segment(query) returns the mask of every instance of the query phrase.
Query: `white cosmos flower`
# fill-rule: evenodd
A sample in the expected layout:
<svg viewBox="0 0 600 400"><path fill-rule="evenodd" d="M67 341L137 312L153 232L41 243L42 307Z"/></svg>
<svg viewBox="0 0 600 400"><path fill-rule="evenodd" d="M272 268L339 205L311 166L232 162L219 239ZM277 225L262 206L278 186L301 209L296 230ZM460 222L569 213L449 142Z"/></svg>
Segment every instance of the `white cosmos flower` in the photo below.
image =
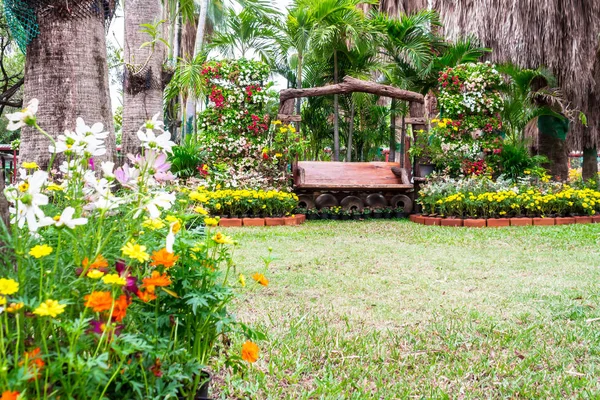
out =
<svg viewBox="0 0 600 400"><path fill-rule="evenodd" d="M39 206L48 205L48 197L40 192L42 187L47 181L48 174L43 171L36 171L24 181L17 185L17 189L20 193L16 202L16 208L12 207L11 212L16 214L14 220L17 224L19 228L23 228L26 222L31 232L36 232L40 226L45 226L47 221L44 213Z"/></svg>
<svg viewBox="0 0 600 400"><path fill-rule="evenodd" d="M87 218L72 218L76 210L72 207L67 207L65 209L56 223L56 227L60 227L65 226L70 229L74 229L78 225L84 225L88 222Z"/></svg>
<svg viewBox="0 0 600 400"><path fill-rule="evenodd" d="M143 126L147 129L154 130L154 129L163 130L164 126L164 122L163 121L159 119L160 115L160 113L156 113L152 118L151 120L146 121L145 125Z"/></svg>
<svg viewBox="0 0 600 400"><path fill-rule="evenodd" d="M93 136L98 139L104 139L108 136L109 132L105 131L104 130L103 124L99 122L94 124L90 127L85 124L84 120L79 116L76 121L76 133L86 136Z"/></svg>
<svg viewBox="0 0 600 400"><path fill-rule="evenodd" d="M115 163L110 161L103 161L105 162L101 162L101 167L103 174L104 178L114 178L115 176L113 171L114 169Z"/></svg>
<svg viewBox="0 0 600 400"><path fill-rule="evenodd" d="M171 136L169 132L165 131L159 131L161 132L157 137L152 129L148 129L144 132L141 128L137 133L138 139L142 142L142 146L146 148L163 150L168 153L172 152L172 148L176 144L170 140Z"/></svg>
<svg viewBox="0 0 600 400"><path fill-rule="evenodd" d="M174 193L161 192L153 198L146 204L145 209L149 214L150 218L155 219L160 217L160 212L158 208L159 207L166 210L170 209L172 205L175 201L176 197Z"/></svg>
<svg viewBox="0 0 600 400"><path fill-rule="evenodd" d="M25 108L18 112L7 114L6 116L10 123L7 126L7 130L12 131L18 130L20 128L27 125L32 125L35 121L35 115L37 112L39 103L38 99L34 98L35 99L31 99Z"/></svg>

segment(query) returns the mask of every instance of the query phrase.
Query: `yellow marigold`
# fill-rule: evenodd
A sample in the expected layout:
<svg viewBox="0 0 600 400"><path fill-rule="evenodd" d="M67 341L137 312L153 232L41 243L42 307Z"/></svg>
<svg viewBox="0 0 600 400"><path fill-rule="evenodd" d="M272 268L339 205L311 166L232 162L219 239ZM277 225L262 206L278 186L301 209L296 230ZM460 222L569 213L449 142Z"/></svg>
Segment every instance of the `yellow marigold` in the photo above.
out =
<svg viewBox="0 0 600 400"><path fill-rule="evenodd" d="M23 162L22 165L23 168L28 169L38 169L39 167L37 163L35 162Z"/></svg>
<svg viewBox="0 0 600 400"><path fill-rule="evenodd" d="M220 232L217 232L212 238L212 240L219 244L233 244L234 242L231 238L225 235Z"/></svg>
<svg viewBox="0 0 600 400"><path fill-rule="evenodd" d="M33 312L35 314L41 316L48 316L55 317L60 314L64 312L66 305L60 304L55 300L49 299L39 305Z"/></svg>
<svg viewBox="0 0 600 400"><path fill-rule="evenodd" d="M208 211L203 208L204 207L199 206L197 207L195 207L194 210L195 212L201 215L208 215Z"/></svg>
<svg viewBox="0 0 600 400"><path fill-rule="evenodd" d="M244 287L246 286L246 282L245 277L243 274L240 274L238 280L241 286Z"/></svg>
<svg viewBox="0 0 600 400"><path fill-rule="evenodd" d="M5 305L7 302L6 297L2 296L0 296L0 306Z"/></svg>
<svg viewBox="0 0 600 400"><path fill-rule="evenodd" d="M12 279L1 278L0 281L0 294L3 295L9 295L13 294L17 292L19 288L19 283Z"/></svg>
<svg viewBox="0 0 600 400"><path fill-rule="evenodd" d="M209 227L215 227L218 225L219 221L219 219L217 218L205 218L204 221L205 225Z"/></svg>
<svg viewBox="0 0 600 400"><path fill-rule="evenodd" d="M268 280L263 274L259 273L255 273L252 277L256 282L263 286L268 286L269 282Z"/></svg>
<svg viewBox="0 0 600 400"><path fill-rule="evenodd" d="M15 313L17 312L24 307L24 303L20 302L18 303L11 303L6 309L7 312L11 313Z"/></svg>
<svg viewBox="0 0 600 400"><path fill-rule="evenodd" d="M87 274L87 278L88 277L92 279L97 279L102 277L106 274L105 273L97 269L92 269L94 270L90 270Z"/></svg>
<svg viewBox="0 0 600 400"><path fill-rule="evenodd" d="M102 281L106 284L111 284L115 285L122 286L126 284L126 279L117 274L108 274L102 278Z"/></svg>
<svg viewBox="0 0 600 400"><path fill-rule="evenodd" d="M254 342L248 341L243 344L241 353L242 355L242 359L250 363L254 363L258 360L259 352L259 347Z"/></svg>
<svg viewBox="0 0 600 400"><path fill-rule="evenodd" d="M52 253L53 249L53 248L45 244L43 245L37 245L32 248L29 252L30 255L38 259L42 257L46 256Z"/></svg>
<svg viewBox="0 0 600 400"><path fill-rule="evenodd" d="M122 253L132 259L135 259L141 262L147 261L151 256L146 252L146 246L141 245L132 243L133 242L129 242L121 248Z"/></svg>

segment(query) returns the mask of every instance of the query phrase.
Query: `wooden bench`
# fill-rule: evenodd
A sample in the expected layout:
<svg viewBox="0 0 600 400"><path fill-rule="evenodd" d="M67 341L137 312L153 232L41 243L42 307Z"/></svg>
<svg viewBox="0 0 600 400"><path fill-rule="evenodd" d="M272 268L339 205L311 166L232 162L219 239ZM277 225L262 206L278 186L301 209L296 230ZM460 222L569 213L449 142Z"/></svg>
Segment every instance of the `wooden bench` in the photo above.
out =
<svg viewBox="0 0 600 400"><path fill-rule="evenodd" d="M320 208L340 205L347 209L357 208L362 209L364 205L375 207L397 206L401 204L408 208L412 208L412 200L408 197L399 193L412 192L414 186L410 183L407 172L400 168L400 163L384 162L324 162L304 161L297 163L294 167L294 187L300 198L301 204L310 208L315 207ZM397 173L392 172L393 167Z"/></svg>

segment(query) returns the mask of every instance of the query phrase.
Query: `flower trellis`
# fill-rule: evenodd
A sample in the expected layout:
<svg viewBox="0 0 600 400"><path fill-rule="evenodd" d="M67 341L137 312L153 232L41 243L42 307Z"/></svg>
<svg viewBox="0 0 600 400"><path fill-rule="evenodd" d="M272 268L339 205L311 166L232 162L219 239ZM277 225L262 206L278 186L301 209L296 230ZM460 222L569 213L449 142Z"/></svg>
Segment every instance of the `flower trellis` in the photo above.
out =
<svg viewBox="0 0 600 400"><path fill-rule="evenodd" d="M268 66L263 63L242 59L233 61L213 61L205 63L202 70L203 84L207 89L209 102L207 109L198 115L199 133L198 139L208 156L208 165L203 167L203 172L211 186L254 189L267 188L282 188L287 186L286 161L284 152L273 143L268 105L273 102L276 94L269 90L273 82L266 83L270 72ZM273 130L283 128L276 126Z"/></svg>

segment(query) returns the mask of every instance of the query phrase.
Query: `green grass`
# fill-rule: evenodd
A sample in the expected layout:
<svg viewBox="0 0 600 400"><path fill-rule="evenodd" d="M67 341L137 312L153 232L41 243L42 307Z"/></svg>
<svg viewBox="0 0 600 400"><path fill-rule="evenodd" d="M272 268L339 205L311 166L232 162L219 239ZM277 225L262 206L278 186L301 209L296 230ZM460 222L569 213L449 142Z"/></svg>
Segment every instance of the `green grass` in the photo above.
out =
<svg viewBox="0 0 600 400"><path fill-rule="evenodd" d="M215 380L216 398L288 399L503 398L598 398L600 394L600 319L598 304L598 284L600 276L600 225L482 229L428 227L403 221L318 221L295 227L230 229L226 232L242 243L235 253L239 271L249 276L260 269L269 245L279 258L268 271L269 287L254 288L237 302L234 309L242 321L252 323L267 333L268 339L260 342L261 359L243 376L222 368ZM234 338L235 352L243 338Z"/></svg>

